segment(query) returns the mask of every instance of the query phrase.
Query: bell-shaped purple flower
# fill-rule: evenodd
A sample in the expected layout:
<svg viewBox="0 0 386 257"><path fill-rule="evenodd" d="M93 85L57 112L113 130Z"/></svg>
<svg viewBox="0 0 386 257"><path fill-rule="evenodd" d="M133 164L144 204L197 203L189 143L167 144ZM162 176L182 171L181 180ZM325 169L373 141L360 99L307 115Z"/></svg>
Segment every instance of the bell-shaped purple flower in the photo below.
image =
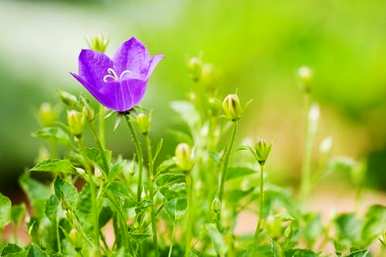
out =
<svg viewBox="0 0 386 257"><path fill-rule="evenodd" d="M124 112L128 111L138 104L142 99L146 91L148 79L158 63L164 56L160 55L150 56L144 45L134 37L132 37L121 45L112 59L102 53L87 49L83 49L79 55L79 74L71 73L99 102L108 108L120 112Z"/></svg>

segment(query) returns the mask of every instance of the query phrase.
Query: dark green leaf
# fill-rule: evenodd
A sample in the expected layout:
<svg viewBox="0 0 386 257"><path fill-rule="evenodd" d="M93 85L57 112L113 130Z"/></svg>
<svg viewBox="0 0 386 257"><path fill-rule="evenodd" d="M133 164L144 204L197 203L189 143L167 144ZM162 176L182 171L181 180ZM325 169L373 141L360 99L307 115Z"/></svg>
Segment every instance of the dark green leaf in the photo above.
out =
<svg viewBox="0 0 386 257"><path fill-rule="evenodd" d="M46 204L45 213L46 215L51 221L56 222L57 219L57 215L59 206L59 201L56 195L51 195L51 197L47 200Z"/></svg>
<svg viewBox="0 0 386 257"><path fill-rule="evenodd" d="M67 207L73 206L71 207L73 207L77 205L79 197L78 194L77 190L74 185L71 184L66 182L60 178L58 176L55 181L54 183L55 193L58 198L62 200L63 200Z"/></svg>
<svg viewBox="0 0 386 257"><path fill-rule="evenodd" d="M26 256L31 257L48 257L48 255L42 251L39 247L35 245L31 245L29 248L28 255Z"/></svg>
<svg viewBox="0 0 386 257"><path fill-rule="evenodd" d="M20 203L22 204L14 205L12 206L11 215L12 222L17 225L21 223L26 212L26 208L24 203Z"/></svg>

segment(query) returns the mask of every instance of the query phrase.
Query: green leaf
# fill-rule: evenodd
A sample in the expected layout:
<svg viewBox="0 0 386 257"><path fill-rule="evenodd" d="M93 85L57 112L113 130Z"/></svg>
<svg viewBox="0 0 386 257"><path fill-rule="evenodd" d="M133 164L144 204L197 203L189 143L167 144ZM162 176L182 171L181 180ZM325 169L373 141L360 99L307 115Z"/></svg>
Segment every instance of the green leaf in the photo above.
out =
<svg viewBox="0 0 386 257"><path fill-rule="evenodd" d="M11 221L11 208L12 204L8 197L7 197L0 193L0 230Z"/></svg>
<svg viewBox="0 0 386 257"><path fill-rule="evenodd" d="M60 143L65 145L69 145L71 142L69 134L62 128L60 127L45 127L33 133L33 136L39 138L47 140L53 140Z"/></svg>
<svg viewBox="0 0 386 257"><path fill-rule="evenodd" d="M359 250L351 252L349 255L345 256L346 257L369 257L371 256L369 251L366 249L362 249L364 250Z"/></svg>
<svg viewBox="0 0 386 257"><path fill-rule="evenodd" d="M254 174L256 174L256 171L253 169L246 167L230 167L229 169L228 167L227 173L225 179L225 180L229 180L238 178Z"/></svg>
<svg viewBox="0 0 386 257"><path fill-rule="evenodd" d="M336 229L336 238L334 242L336 248L338 252L351 249L354 246L360 241L362 224L360 220L357 219L354 213L345 213L347 214L342 214L336 217L334 221Z"/></svg>
<svg viewBox="0 0 386 257"><path fill-rule="evenodd" d="M374 205L369 208L369 209L366 214L364 223L362 231L362 237L363 241L361 242L365 243L364 247L367 247L371 242L379 237L384 233L386 232L386 207L381 205Z"/></svg>
<svg viewBox="0 0 386 257"><path fill-rule="evenodd" d="M56 222L57 218L57 216L59 205L59 201L56 195L51 195L51 197L47 200L46 204L45 213L48 218L53 222Z"/></svg>
<svg viewBox="0 0 386 257"><path fill-rule="evenodd" d="M200 117L198 112L191 102L183 101L173 101L171 104L171 108L180 115L180 116L188 125L192 131L196 131L199 125L200 121Z"/></svg>
<svg viewBox="0 0 386 257"><path fill-rule="evenodd" d="M77 190L74 185L71 184L66 182L60 178L56 178L55 182L54 183L55 193L58 198L64 201L66 207L70 207L70 206L74 208L77 205L79 197Z"/></svg>
<svg viewBox="0 0 386 257"><path fill-rule="evenodd" d="M285 257L318 257L318 254L310 250L306 249L291 249L286 251L285 252Z"/></svg>
<svg viewBox="0 0 386 257"><path fill-rule="evenodd" d="M27 257L48 257L48 255L42 251L39 247L35 245L31 245L29 248L29 249Z"/></svg>
<svg viewBox="0 0 386 257"><path fill-rule="evenodd" d="M9 244L5 245L1 252L0 256L9 257L24 257L25 255L25 251L20 247L15 244Z"/></svg>
<svg viewBox="0 0 386 257"><path fill-rule="evenodd" d="M111 151L104 150L104 155L103 154L99 149L100 148L90 147L85 149L85 153L88 159L100 168L106 173L108 172L109 167L105 167L107 166L111 159ZM103 155L104 156L107 157L106 158L107 164L105 164Z"/></svg>
<svg viewBox="0 0 386 257"><path fill-rule="evenodd" d="M307 214L303 217L305 223L305 227L303 233L308 246L311 248L314 244L320 237L322 233L323 229L323 224L322 226L321 218L319 214L311 213Z"/></svg>
<svg viewBox="0 0 386 257"><path fill-rule="evenodd" d="M208 234L213 244L217 254L220 256L225 256L228 250L228 248L225 242L222 234L218 230L216 225L212 223L205 225Z"/></svg>
<svg viewBox="0 0 386 257"><path fill-rule="evenodd" d="M12 206L11 215L12 222L17 225L18 225L22 222L23 218L25 215L26 211L26 207L24 203L20 203L22 204L14 205Z"/></svg>
<svg viewBox="0 0 386 257"><path fill-rule="evenodd" d="M54 159L50 160L45 160L38 163L32 168L29 170L34 171L36 171L51 172L56 174L61 173L70 173L74 171L74 168L72 164L69 160L65 159L61 160L57 159Z"/></svg>

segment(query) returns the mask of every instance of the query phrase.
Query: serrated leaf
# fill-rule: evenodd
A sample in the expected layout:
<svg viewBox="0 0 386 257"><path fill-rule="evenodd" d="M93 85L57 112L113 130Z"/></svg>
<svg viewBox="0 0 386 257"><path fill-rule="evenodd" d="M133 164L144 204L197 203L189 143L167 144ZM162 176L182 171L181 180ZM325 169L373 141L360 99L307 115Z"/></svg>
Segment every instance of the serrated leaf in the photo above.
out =
<svg viewBox="0 0 386 257"><path fill-rule="evenodd" d="M51 195L51 197L47 200L45 209L45 213L46 215L51 221L56 222L59 205L59 201L56 195Z"/></svg>
<svg viewBox="0 0 386 257"><path fill-rule="evenodd" d="M60 178L56 178L54 185L55 193L58 198L64 201L65 205L68 207L72 206L73 207L77 205L79 197L77 190L74 185L71 184L66 182Z"/></svg>
<svg viewBox="0 0 386 257"><path fill-rule="evenodd" d="M11 221L11 208L12 204L9 198L0 193L0 230Z"/></svg>
<svg viewBox="0 0 386 257"><path fill-rule="evenodd" d="M45 139L53 140L62 144L69 145L71 141L70 142L70 137L68 133L60 127L45 127L33 133L33 136L38 138Z"/></svg>
<svg viewBox="0 0 386 257"><path fill-rule="evenodd" d="M49 160L45 160L38 163L32 168L31 167L30 171L34 171L51 172L56 174L61 173L70 173L74 171L74 168L72 164L69 160L65 159L61 160L57 159L53 159Z"/></svg>

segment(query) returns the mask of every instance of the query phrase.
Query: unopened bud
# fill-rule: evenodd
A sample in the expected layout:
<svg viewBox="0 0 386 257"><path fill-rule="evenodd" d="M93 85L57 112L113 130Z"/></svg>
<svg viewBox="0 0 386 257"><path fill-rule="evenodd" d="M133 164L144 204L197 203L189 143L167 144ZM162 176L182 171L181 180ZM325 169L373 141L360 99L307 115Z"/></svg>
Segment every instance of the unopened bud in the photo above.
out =
<svg viewBox="0 0 386 257"><path fill-rule="evenodd" d="M76 243L77 242L79 238L78 237L78 233L77 229L73 228L70 230L69 237L73 243Z"/></svg>
<svg viewBox="0 0 386 257"><path fill-rule="evenodd" d="M212 64L205 63L202 67L201 74L201 79L204 84L208 85L212 84L212 83L214 79L214 68Z"/></svg>
<svg viewBox="0 0 386 257"><path fill-rule="evenodd" d="M319 152L322 154L326 154L330 153L330 152L332 148L333 142L332 137L329 136L329 137L324 138L322 142L320 143L319 148Z"/></svg>
<svg viewBox="0 0 386 257"><path fill-rule="evenodd" d="M192 79L194 82L198 82L200 80L201 76L202 66L202 62L201 58L197 57L192 57L188 62L188 68L191 75Z"/></svg>
<svg viewBox="0 0 386 257"><path fill-rule="evenodd" d="M141 134L145 135L149 133L151 120L151 116L148 114L142 113L140 113L135 117L138 128Z"/></svg>
<svg viewBox="0 0 386 257"><path fill-rule="evenodd" d="M211 204L211 210L216 213L220 212L221 208L221 200L220 202L219 198L216 197L216 199L215 197Z"/></svg>
<svg viewBox="0 0 386 257"><path fill-rule="evenodd" d="M223 105L222 103L224 113L227 118L233 121L240 119L242 112L242 108L240 103L239 98L237 94L228 94L223 101Z"/></svg>
<svg viewBox="0 0 386 257"><path fill-rule="evenodd" d="M83 113L73 110L71 110L67 112L67 120L69 127L71 133L75 136L79 137L82 133L84 128L85 120Z"/></svg>
<svg viewBox="0 0 386 257"><path fill-rule="evenodd" d="M313 75L313 71L308 67L307 66L303 66L298 69L298 76L301 81L305 91L308 93L310 90L310 83L312 79Z"/></svg>
<svg viewBox="0 0 386 257"><path fill-rule="evenodd" d="M260 139L255 145L254 147L257 161L258 161L260 165L264 165L271 151L272 145L272 144L262 139Z"/></svg>
<svg viewBox="0 0 386 257"><path fill-rule="evenodd" d="M175 152L175 158L177 166L181 169L185 171L189 171L193 166L193 162L192 153L191 149L189 145L185 143L181 143L177 145Z"/></svg>
<svg viewBox="0 0 386 257"><path fill-rule="evenodd" d="M39 121L42 126L50 126L54 125L54 124L57 119L57 115L58 117L57 111L53 108L51 104L47 103L42 103L39 109L38 116Z"/></svg>
<svg viewBox="0 0 386 257"><path fill-rule="evenodd" d="M100 52L104 53L108 45L109 41L109 40L105 38L102 34L100 34L95 36L94 36L88 39L88 44L90 48L91 49Z"/></svg>
<svg viewBox="0 0 386 257"><path fill-rule="evenodd" d="M95 113L93 109L92 109L90 105L86 104L84 105L82 110L83 114L88 121L93 121L95 118Z"/></svg>
<svg viewBox="0 0 386 257"><path fill-rule="evenodd" d="M77 97L65 91L60 91L59 94L61 101L66 105L71 108L76 108L80 105L79 101Z"/></svg>

